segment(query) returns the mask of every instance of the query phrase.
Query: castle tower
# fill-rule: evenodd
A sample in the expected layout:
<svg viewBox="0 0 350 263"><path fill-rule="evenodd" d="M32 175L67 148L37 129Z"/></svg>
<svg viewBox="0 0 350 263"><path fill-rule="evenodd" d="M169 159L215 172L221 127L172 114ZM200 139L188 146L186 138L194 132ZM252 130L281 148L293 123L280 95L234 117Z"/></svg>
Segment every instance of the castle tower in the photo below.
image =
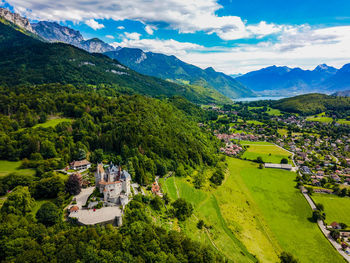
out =
<svg viewBox="0 0 350 263"><path fill-rule="evenodd" d="M107 197L108 193L106 187L103 192L104 196L104 201L107 202L107 199L108 195Z"/></svg>

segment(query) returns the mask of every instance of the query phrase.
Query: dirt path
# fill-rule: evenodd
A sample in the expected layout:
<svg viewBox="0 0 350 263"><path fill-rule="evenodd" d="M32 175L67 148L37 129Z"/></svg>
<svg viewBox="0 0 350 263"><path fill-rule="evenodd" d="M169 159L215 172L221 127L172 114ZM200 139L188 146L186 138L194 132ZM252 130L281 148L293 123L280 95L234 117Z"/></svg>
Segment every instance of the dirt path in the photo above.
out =
<svg viewBox="0 0 350 263"><path fill-rule="evenodd" d="M174 175L174 185L176 189L177 197L180 198L180 196L178 188L176 184L175 178L176 178Z"/></svg>

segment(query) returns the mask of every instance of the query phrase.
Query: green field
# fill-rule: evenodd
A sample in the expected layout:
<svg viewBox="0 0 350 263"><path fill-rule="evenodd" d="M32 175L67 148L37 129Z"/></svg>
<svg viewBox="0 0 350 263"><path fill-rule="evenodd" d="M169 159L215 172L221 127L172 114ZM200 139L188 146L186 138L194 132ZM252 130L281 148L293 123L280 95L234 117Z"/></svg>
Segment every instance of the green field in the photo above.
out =
<svg viewBox="0 0 350 263"><path fill-rule="evenodd" d="M35 128L40 128L38 127L45 128L54 127L63 122L70 122L74 121L72 119L64 118L54 118L49 120L44 123L36 124L36 125L32 127Z"/></svg>
<svg viewBox="0 0 350 263"><path fill-rule="evenodd" d="M286 129L278 129L278 134L282 136L287 135L288 134L288 130Z"/></svg>
<svg viewBox="0 0 350 263"><path fill-rule="evenodd" d="M195 209L192 217L183 222L171 222L171 229L184 231L189 237L200 242L211 245L228 259L234 262L255 262L251 254L255 255L260 262L278 262L278 255L283 251L290 252L302 262L343 262L341 258L322 234L315 223L309 222L312 212L308 204L299 191L295 187L295 173L274 169L258 169L257 163L232 158L228 158L229 175L225 179L224 184L216 189L204 190L195 189L192 185L189 178L170 177L166 181L160 180L163 191L168 193L172 200L181 197L192 203ZM208 231L196 229L196 224L199 219L203 219L206 225L210 227Z"/></svg>
<svg viewBox="0 0 350 263"><path fill-rule="evenodd" d="M320 194L315 193L311 196L315 203L320 203L324 205L326 216L326 223L329 224L335 221L339 223L344 223L350 226L350 198L346 197L340 197L335 195L321 194Z"/></svg>
<svg viewBox="0 0 350 263"><path fill-rule="evenodd" d="M262 226L266 222L266 233L272 232L270 238L272 247L278 251L275 242L277 242L283 251L289 252L296 256L301 262L344 262L341 256L336 252L328 241L323 235L316 224L308 220L312 214L311 210L307 202L301 194L299 190L295 188L295 173L274 169L257 169L257 165L249 162L231 158L229 164L231 175L237 178L237 181L242 180L244 184L240 189L246 196L250 197L249 203L259 218L258 212L260 210ZM247 209L243 203L241 210L243 215ZM234 194L230 200L236 200ZM262 249L272 249L263 247Z"/></svg>
<svg viewBox="0 0 350 263"><path fill-rule="evenodd" d="M265 112L268 114L272 116L281 116L282 114L280 110L278 109L274 109L269 107L267 111Z"/></svg>
<svg viewBox="0 0 350 263"><path fill-rule="evenodd" d="M247 120L246 123L251 124L258 125L262 125L265 123L259 122L261 121L251 120Z"/></svg>
<svg viewBox="0 0 350 263"><path fill-rule="evenodd" d="M350 120L340 119L336 122L340 124L350 125Z"/></svg>
<svg viewBox="0 0 350 263"><path fill-rule="evenodd" d="M33 175L35 174L35 170L31 169L19 169L19 168L21 165L21 161L15 162L0 160L0 177L12 173L17 172L15 173L26 175Z"/></svg>
<svg viewBox="0 0 350 263"><path fill-rule="evenodd" d="M260 156L263 160L264 162L271 163L280 163L282 158L287 158L289 163L291 164L292 163L290 159L288 158L291 154L285 150L275 145L268 142L257 142L241 141L241 145L248 145L249 147L244 153L241 158L245 158L248 160L255 160Z"/></svg>
<svg viewBox="0 0 350 263"><path fill-rule="evenodd" d="M325 123L331 123L333 120L334 119L330 117L326 117L324 112L319 114L311 116L310 116L306 118L306 121L313 121Z"/></svg>
<svg viewBox="0 0 350 263"><path fill-rule="evenodd" d="M163 191L168 193L171 199L175 200L179 197L182 197L194 205L194 215L185 221L179 223L181 230L185 232L189 237L200 242L202 242L208 245L212 245L213 249L217 250L232 262L256 262L256 259L250 254L242 243L231 230L227 224L227 222L222 215L219 203L215 195L215 190L207 191L195 189L185 178L173 177L169 177L164 183L161 179ZM199 219L203 219L206 225L211 227L208 231L204 230L199 230L196 226ZM175 223L173 229L177 229Z"/></svg>

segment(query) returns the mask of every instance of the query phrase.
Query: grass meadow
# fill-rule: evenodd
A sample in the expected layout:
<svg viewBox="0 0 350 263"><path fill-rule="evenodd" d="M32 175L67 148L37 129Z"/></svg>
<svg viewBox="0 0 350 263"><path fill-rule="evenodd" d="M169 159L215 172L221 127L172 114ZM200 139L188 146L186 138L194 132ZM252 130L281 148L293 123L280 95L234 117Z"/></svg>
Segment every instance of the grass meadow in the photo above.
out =
<svg viewBox="0 0 350 263"><path fill-rule="evenodd" d="M49 120L44 123L36 124L36 125L32 127L35 128L40 128L38 127L45 128L54 127L63 122L71 122L74 120L67 118L54 118Z"/></svg>
<svg viewBox="0 0 350 263"><path fill-rule="evenodd" d="M295 188L295 173L276 169L257 169L257 164L251 165L247 162L235 159L229 159L231 176L241 177L246 188L247 195L251 197L253 204L251 204L261 212L262 222L266 222L266 228L271 231L272 246L277 241L282 250L291 253L302 262L343 262L342 258L323 235L316 224L309 220L312 214L311 209L299 190Z"/></svg>
<svg viewBox="0 0 350 263"><path fill-rule="evenodd" d="M33 169L20 169L21 163L21 161L14 162L10 161L0 160L0 177L3 176L16 172L16 173L26 175L33 175L35 174L35 170Z"/></svg>
<svg viewBox="0 0 350 263"><path fill-rule="evenodd" d="M344 223L350 226L350 198L348 197L340 197L335 195L323 194L319 194L315 193L311 196L315 203L320 203L324 205L326 216L326 220L325 220L327 224L330 224L335 221L339 223Z"/></svg>
<svg viewBox="0 0 350 263"><path fill-rule="evenodd" d="M273 144L266 142L258 142L240 141L241 145L246 145L250 147L243 153L242 158L249 160L255 160L260 156L263 160L264 162L269 163L280 163L283 158L287 158L289 163L292 164L292 161L288 158L291 154L287 151Z"/></svg>
<svg viewBox="0 0 350 263"><path fill-rule="evenodd" d="M193 239L206 244L210 244L232 262L256 262L256 258L261 262L278 262L278 256L283 250L291 253L302 262L344 262L328 241L322 234L315 223L309 220L312 214L310 207L295 185L295 173L274 169L259 169L256 163L228 157L228 173L222 185L216 188L194 189L190 178L169 177L166 181L160 180L163 191L168 193L172 201L180 196L194 205L194 215L184 222L173 221L170 229L183 231ZM203 219L208 230L199 230L196 226L199 219ZM264 145L262 142L254 145Z"/></svg>

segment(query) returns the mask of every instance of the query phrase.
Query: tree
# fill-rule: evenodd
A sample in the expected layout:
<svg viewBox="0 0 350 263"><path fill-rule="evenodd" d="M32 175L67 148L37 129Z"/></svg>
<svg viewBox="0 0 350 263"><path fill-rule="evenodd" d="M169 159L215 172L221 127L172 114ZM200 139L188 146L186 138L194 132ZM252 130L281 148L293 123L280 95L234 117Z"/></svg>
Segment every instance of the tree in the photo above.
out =
<svg viewBox="0 0 350 263"><path fill-rule="evenodd" d="M67 192L72 195L76 195L80 193L81 191L81 180L77 174L71 174L69 178L65 185L66 191Z"/></svg>
<svg viewBox="0 0 350 263"><path fill-rule="evenodd" d="M298 260L295 258L294 257L291 253L286 252L282 252L279 257L281 263L298 263Z"/></svg>
<svg viewBox="0 0 350 263"><path fill-rule="evenodd" d="M346 229L347 228L347 224L343 223L339 223L339 224L341 228L342 229Z"/></svg>
<svg viewBox="0 0 350 263"><path fill-rule="evenodd" d="M321 212L322 211L316 210L314 211L313 212L312 217L315 223L316 222L319 220L325 220L326 216L326 214Z"/></svg>
<svg viewBox="0 0 350 263"><path fill-rule="evenodd" d="M93 163L100 163L102 162L104 157L103 156L103 151L102 149L98 149L94 151L93 151L90 157L90 161ZM130 174L130 171L129 172Z"/></svg>
<svg viewBox="0 0 350 263"><path fill-rule="evenodd" d="M340 234L339 230L335 229L331 229L330 232L331 237L335 240L337 240L340 236Z"/></svg>
<svg viewBox="0 0 350 263"><path fill-rule="evenodd" d="M264 163L262 158L263 157L259 156L256 158L256 162L258 163L262 163L260 164Z"/></svg>
<svg viewBox="0 0 350 263"><path fill-rule="evenodd" d="M20 215L24 216L26 213L30 212L34 204L34 199L32 198L28 189L28 187L17 186L9 195L8 197L1 208L1 212L7 214L13 214Z"/></svg>
<svg viewBox="0 0 350 263"><path fill-rule="evenodd" d="M199 220L197 224L197 228L200 229L202 229L204 225L204 221L203 220Z"/></svg>
<svg viewBox="0 0 350 263"><path fill-rule="evenodd" d="M288 164L288 159L286 158L282 158L280 163L283 164Z"/></svg>
<svg viewBox="0 0 350 263"><path fill-rule="evenodd" d="M163 200L166 205L170 202L170 197L169 199L168 193L164 193L163 198Z"/></svg>
<svg viewBox="0 0 350 263"><path fill-rule="evenodd" d="M312 195L313 193L314 192L312 187L306 187L306 189L309 195Z"/></svg>
<svg viewBox="0 0 350 263"><path fill-rule="evenodd" d="M317 210L322 211L324 211L324 205L321 203L317 203L316 206Z"/></svg>
<svg viewBox="0 0 350 263"><path fill-rule="evenodd" d="M183 198L179 198L172 204L174 208L175 212L175 216L181 221L183 221L187 218L191 216L193 211L193 206L184 199Z"/></svg>
<svg viewBox="0 0 350 263"><path fill-rule="evenodd" d="M38 222L43 224L47 226L51 226L55 224L60 221L61 212L57 206L53 203L51 202L47 202L43 204L42 204L36 214L36 218Z"/></svg>
<svg viewBox="0 0 350 263"><path fill-rule="evenodd" d="M210 178L210 181L216 185L221 185L223 180L224 180L224 174L222 170L221 169L217 169L214 173Z"/></svg>
<svg viewBox="0 0 350 263"><path fill-rule="evenodd" d="M60 192L64 190L64 182L59 176L55 175L53 176L48 178L44 178L37 182L35 186L35 190L34 195L35 198L56 198Z"/></svg>
<svg viewBox="0 0 350 263"><path fill-rule="evenodd" d="M161 210L161 209L163 205L162 199L158 196L155 196L151 201L151 203L152 207L156 210Z"/></svg>
<svg viewBox="0 0 350 263"><path fill-rule="evenodd" d="M348 189L344 188L340 191L340 194L338 194L342 197L345 197L347 194L347 190Z"/></svg>

